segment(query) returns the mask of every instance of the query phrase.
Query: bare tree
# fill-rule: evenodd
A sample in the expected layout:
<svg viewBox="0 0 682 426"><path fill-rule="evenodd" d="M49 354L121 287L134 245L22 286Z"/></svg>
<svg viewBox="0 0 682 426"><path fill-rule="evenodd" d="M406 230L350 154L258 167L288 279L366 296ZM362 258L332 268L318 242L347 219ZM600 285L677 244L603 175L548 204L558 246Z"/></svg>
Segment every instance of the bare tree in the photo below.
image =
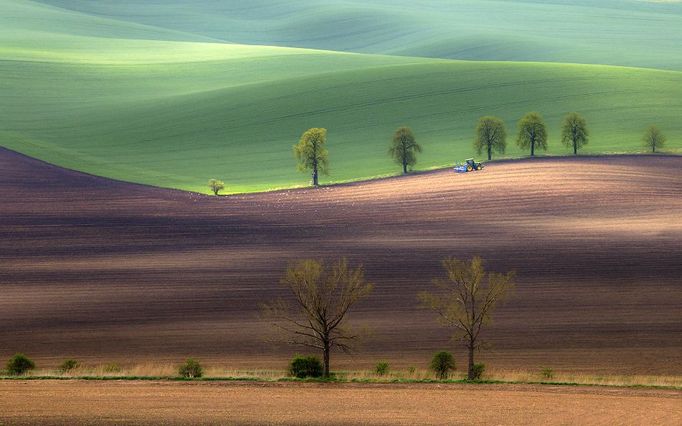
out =
<svg viewBox="0 0 682 426"><path fill-rule="evenodd" d="M497 304L505 299L513 289L514 272L503 274L485 271L484 262L480 257L475 257L470 261L464 261L453 258L444 259L443 264L447 277L434 280L434 284L437 288L437 292L423 292L418 295L422 305L436 311L442 324L456 329L455 337L462 340L468 350L468 379L472 381L475 377L474 368L474 357L475 351L480 349L482 344L481 333L483 326L491 322L493 312Z"/></svg>
<svg viewBox="0 0 682 426"><path fill-rule="evenodd" d="M347 326L346 322L349 311L355 303L367 296L372 291L373 285L366 282L363 267L349 268L346 258L339 260L327 269L322 261L308 259L299 261L289 266L281 282L293 294L294 304L282 299L261 306L263 316L271 321L273 326L281 333L281 340L289 344L312 348L322 352L324 363L323 376L330 377L330 356L332 349L337 348L347 353L352 351L353 345L360 335Z"/></svg>

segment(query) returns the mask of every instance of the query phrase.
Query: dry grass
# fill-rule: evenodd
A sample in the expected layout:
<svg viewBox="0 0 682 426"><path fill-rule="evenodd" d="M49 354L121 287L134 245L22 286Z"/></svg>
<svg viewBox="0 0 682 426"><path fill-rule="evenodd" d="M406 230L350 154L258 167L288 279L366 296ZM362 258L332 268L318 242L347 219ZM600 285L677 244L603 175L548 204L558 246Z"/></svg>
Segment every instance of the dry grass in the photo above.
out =
<svg viewBox="0 0 682 426"><path fill-rule="evenodd" d="M668 375L596 375L583 373L552 371L551 376L547 376L541 369L535 371L521 370L489 369L484 375L484 381L516 383L542 383L623 386L642 386L682 388L682 376ZM38 369L31 372L29 377L49 377L72 378L92 377L113 378L156 378L177 377L179 365L168 363L145 363L120 367L119 371L112 371L111 364L83 365L64 374L54 369ZM369 382L386 383L403 381L408 382L418 382L435 380L433 373L426 369L407 368L390 370L382 376L371 370L343 370L335 372L336 379L343 382ZM204 377L210 379L237 379L263 381L278 381L290 378L286 370L268 369L233 369L215 366L206 366L204 370ZM466 371L455 371L448 380L457 381L466 379Z"/></svg>

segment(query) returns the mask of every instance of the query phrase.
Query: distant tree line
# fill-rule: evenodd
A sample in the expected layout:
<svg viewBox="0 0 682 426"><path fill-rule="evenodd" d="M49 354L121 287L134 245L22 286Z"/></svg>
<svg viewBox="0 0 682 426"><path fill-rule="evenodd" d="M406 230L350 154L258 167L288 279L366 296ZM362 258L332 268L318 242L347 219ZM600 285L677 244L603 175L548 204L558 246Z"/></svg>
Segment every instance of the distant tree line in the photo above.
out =
<svg viewBox="0 0 682 426"><path fill-rule="evenodd" d="M301 137L300 142L293 147L299 171L312 173L312 186L319 187L319 174L329 175L329 153L326 148L327 138L327 130L322 128L313 128L306 131ZM476 127L473 148L480 155L485 153L489 162L495 154L505 154L507 147L507 131L503 120L493 116L484 116L479 119ZM531 157L535 157L538 151L546 151L548 147L548 130L542 115L537 112L528 112L517 123L516 145L520 148L529 151ZM417 156L423 152L422 146L418 143L414 133L409 127L404 126L395 130L387 153L394 162L400 166L403 174L408 174L417 163ZM586 120L580 113L572 112L565 116L561 124L561 143L573 151L573 155L578 155L580 149L589 143L590 134ZM666 138L656 126L650 126L643 137L644 146L654 154L664 146Z"/></svg>
<svg viewBox="0 0 682 426"><path fill-rule="evenodd" d="M311 185L318 188L320 175L330 175L329 153L326 147L327 141L327 128L311 128L304 132L299 141L293 148L299 171L311 174ZM478 155L485 153L489 162L493 159L493 154L505 154L507 147L507 132L504 121L500 118L492 116L484 116L479 119L475 129L473 148ZM542 115L537 112L528 112L517 123L516 143L519 148L530 151L530 157L535 157L537 151L546 151L548 147L548 131ZM388 149L388 154L394 162L400 166L403 174L408 174L417 163L417 156L422 153L422 146L418 143L414 133L408 126L402 126L395 131ZM561 126L561 143L572 150L574 155L578 155L579 150L588 144L590 135L586 119L578 113L572 112L564 117ZM646 131L643 137L644 147L654 154L664 147L666 138L656 126L652 125ZM211 178L208 183L209 190L216 196L226 188L224 182Z"/></svg>

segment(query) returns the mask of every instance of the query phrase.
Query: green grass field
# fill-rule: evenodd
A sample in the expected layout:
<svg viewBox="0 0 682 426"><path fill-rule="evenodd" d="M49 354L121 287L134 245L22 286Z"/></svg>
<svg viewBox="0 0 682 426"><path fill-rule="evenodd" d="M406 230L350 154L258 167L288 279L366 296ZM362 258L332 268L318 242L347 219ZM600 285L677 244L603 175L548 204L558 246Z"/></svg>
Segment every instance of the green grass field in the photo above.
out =
<svg viewBox="0 0 682 426"><path fill-rule="evenodd" d="M672 3L622 2L605 1L573 4L506 1L494 2L425 2L430 6L412 10L402 0L389 7L387 2L303 2L297 3L260 0L246 7L244 2L176 1L164 9L156 3L129 0L96 2L0 0L0 137L0 145L66 167L127 181L205 192L208 178L224 179L230 193L307 185L309 177L296 171L291 147L308 127L328 127L331 173L322 183L370 178L399 172L386 153L392 130L401 125L411 125L424 149L418 169L445 166L474 154L471 146L476 118L490 113L504 118L511 134L507 156L523 156L513 143L516 120L526 111L537 110L545 115L550 131L550 154L561 155L571 152L559 143L559 122L565 113L578 110L587 117L593 136L584 153L640 152L644 127L655 122L669 138L668 152L682 153L682 42L682 6ZM626 26L633 29L604 53L589 37L624 33ZM497 13L492 25L509 17L506 32L480 24L480 16L494 6ZM447 18L457 15L482 34L460 28L444 34ZM589 10L590 16L556 33L548 26ZM522 20L539 16L551 16L535 32L519 31ZM233 44L225 41L282 45L286 47ZM595 63L591 65L555 63L551 61ZM390 33L397 23L404 35ZM640 69L602 64L637 65ZM457 61L450 57L462 57L479 61ZM324 48L329 50L301 49L293 46ZM522 19L518 7L529 13ZM335 19L351 23L332 25ZM315 32L330 27L329 34Z"/></svg>

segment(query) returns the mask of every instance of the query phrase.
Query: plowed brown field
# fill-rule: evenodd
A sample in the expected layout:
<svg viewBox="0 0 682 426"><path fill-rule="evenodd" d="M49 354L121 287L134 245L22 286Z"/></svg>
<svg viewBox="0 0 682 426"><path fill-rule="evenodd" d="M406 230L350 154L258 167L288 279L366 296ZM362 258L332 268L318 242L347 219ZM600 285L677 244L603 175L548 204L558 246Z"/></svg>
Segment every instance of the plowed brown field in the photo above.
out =
<svg viewBox="0 0 682 426"><path fill-rule="evenodd" d="M356 358L336 357L336 367L367 366L385 358L395 366L424 366L435 349L454 348L460 364L464 356L429 312L418 309L416 297L440 271L440 258L483 256L492 270L518 272L517 296L499 310L495 323L486 336L493 347L481 356L488 365L501 368L550 368L605 373L682 374L682 158L652 156L530 160L491 164L484 172L459 175L444 171L329 188L229 197L212 197L121 183L64 170L0 149L0 358L22 350L47 367L68 356L91 362L174 361L191 354L209 363L242 367L282 366L295 349L264 344L267 327L258 319L258 302L282 295L278 281L289 260L305 257L335 258L342 255L365 265L368 278L376 284L375 294L356 308L354 319L373 328L373 336Z"/></svg>
<svg viewBox="0 0 682 426"><path fill-rule="evenodd" d="M546 386L496 385L474 386L434 385L353 385L201 383L138 382L0 382L0 422L6 421L10 424L137 424L276 424L280 425L325 424L428 425L453 424L584 425L679 425L682 420L680 408L682 392L669 390L641 390L606 388L575 388Z"/></svg>

